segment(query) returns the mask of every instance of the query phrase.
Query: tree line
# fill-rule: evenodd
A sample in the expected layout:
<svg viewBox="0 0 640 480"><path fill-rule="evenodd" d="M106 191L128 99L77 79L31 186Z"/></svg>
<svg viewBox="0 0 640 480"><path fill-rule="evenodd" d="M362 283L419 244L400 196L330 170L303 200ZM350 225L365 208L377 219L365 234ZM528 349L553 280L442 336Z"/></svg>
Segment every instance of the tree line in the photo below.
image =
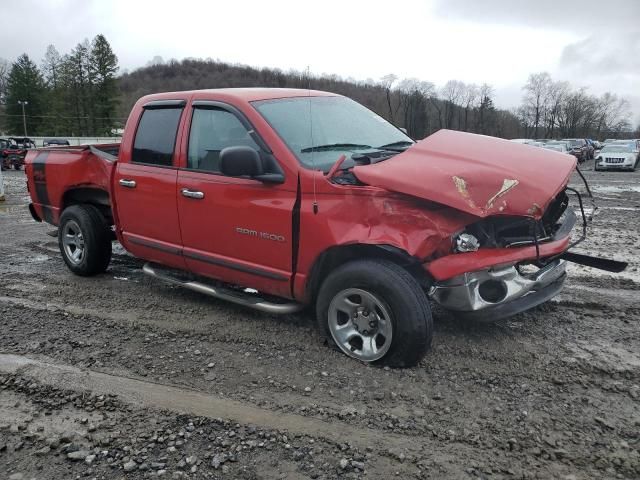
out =
<svg viewBox="0 0 640 480"><path fill-rule="evenodd" d="M40 67L25 53L10 65L5 61L0 60L0 103L4 105L0 115L0 129L15 135L24 134L26 120L27 135L74 136L111 135L112 129L121 123L115 116L118 94L117 80L118 60L106 38L98 34L90 43L88 39L80 43L67 54L61 55L53 45L48 46ZM26 114L23 119L23 106Z"/></svg>
<svg viewBox="0 0 640 480"><path fill-rule="evenodd" d="M318 75L292 70L286 72L273 68L256 68L208 59L192 59L163 61L161 57L155 57L147 66L122 75L119 79L120 98L119 115L126 116L133 103L141 96L152 92L231 87L254 87L307 88L331 91L353 98L398 126L404 127L413 138L422 138L442 128L452 129L507 138L542 138L573 137L596 138L640 135L631 131L629 104L627 100L609 92L599 97L589 94L585 88L574 88L567 82L554 82L548 73L532 74L523 89L522 106L508 110L496 107L494 87L486 83L479 85L451 79L441 86L415 78L400 78L392 73L377 80L359 80L326 74Z"/></svg>
<svg viewBox="0 0 640 480"><path fill-rule="evenodd" d="M523 88L522 105L509 110L496 107L494 88L487 83L478 85L451 79L442 85L414 78L401 78L391 73L378 80L359 80L327 74L316 75L294 70L285 71L275 68L257 68L209 59L164 60L157 56L144 67L117 76L118 67L117 58L104 36L98 34L90 44L86 39L68 54L61 57L53 45L48 48L40 69L24 54L11 65L0 61L0 104L5 103L5 116L0 110L0 122L4 121L4 129L13 133L22 132L21 106L18 101L27 101L29 133L47 135L109 135L114 129L122 126L133 104L142 96L153 92L234 87L255 87L306 88L330 91L353 98L398 126L405 127L412 138L422 138L442 128L452 129L507 138L523 137L528 138L579 137L598 138L631 135L629 101L609 92L599 96L592 95L584 88L575 88L566 82L554 81L547 72L532 74Z"/></svg>
<svg viewBox="0 0 640 480"><path fill-rule="evenodd" d="M590 138L617 137L631 132L630 115L630 106L628 100L607 92L600 96L589 94L586 88L574 88L568 82L554 81L548 73L543 72L530 75L524 89L523 103L515 112L519 119L524 137L538 138L573 137Z"/></svg>
<svg viewBox="0 0 640 480"><path fill-rule="evenodd" d="M518 119L514 113L496 107L494 103L494 90L488 83L477 87L453 80L438 89L433 83L411 78L399 80L396 75L388 75L377 81L372 79L359 80L327 74L316 75L294 70L285 71L275 68L256 68L213 60L188 59L164 61L156 56L153 61L147 66L122 75L119 79L120 99L118 116L126 116L133 103L143 95L153 92L235 87L253 87L306 88L329 91L347 96L361 103L398 126L406 128L413 138L422 138L442 127L505 137L517 135L519 131Z"/></svg>

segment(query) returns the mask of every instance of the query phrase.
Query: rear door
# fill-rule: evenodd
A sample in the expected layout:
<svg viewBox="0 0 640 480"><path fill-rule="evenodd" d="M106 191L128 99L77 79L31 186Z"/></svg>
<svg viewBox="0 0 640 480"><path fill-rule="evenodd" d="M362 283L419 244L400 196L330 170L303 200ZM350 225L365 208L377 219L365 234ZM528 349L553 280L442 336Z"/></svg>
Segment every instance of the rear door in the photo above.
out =
<svg viewBox="0 0 640 480"><path fill-rule="evenodd" d="M129 162L124 163L118 162L114 185L119 222L124 246L128 251L141 258L174 267L184 269L185 265L181 252L182 246L176 200L176 188L177 174L175 150L185 104L185 100L153 101L145 105L137 127Z"/></svg>
<svg viewBox="0 0 640 480"><path fill-rule="evenodd" d="M187 145L183 145L184 167L178 173L178 206L183 242L183 253L188 268L195 273L223 280L227 282L254 288L264 292L286 297L291 295L290 283L292 268L292 215L296 198L295 179L291 178L283 184L268 184L249 178L227 177L220 172L220 153L223 148L234 146L248 146L260 152L264 159L270 154L259 147L254 139L254 129L240 112L231 106L217 102L198 101L194 103L190 113L191 121ZM277 161L271 156L269 161Z"/></svg>

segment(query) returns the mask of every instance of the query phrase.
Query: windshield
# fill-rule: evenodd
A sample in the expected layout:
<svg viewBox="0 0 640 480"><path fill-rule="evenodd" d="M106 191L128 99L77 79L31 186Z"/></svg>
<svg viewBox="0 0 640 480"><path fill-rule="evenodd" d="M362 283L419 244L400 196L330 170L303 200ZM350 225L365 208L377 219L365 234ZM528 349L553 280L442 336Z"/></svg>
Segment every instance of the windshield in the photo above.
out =
<svg viewBox="0 0 640 480"><path fill-rule="evenodd" d="M307 167L328 171L342 154L347 156L344 167L353 166L352 154L361 154L371 151L390 150L390 155L399 151L414 143L411 139L401 131L378 115L356 102L345 97L324 96L320 97L300 97L252 102L258 111L276 131L302 164Z"/></svg>
<svg viewBox="0 0 640 480"><path fill-rule="evenodd" d="M561 151L565 150L565 149L563 145L556 144L552 144L552 145L547 144L542 148L551 149L557 151Z"/></svg>
<svg viewBox="0 0 640 480"><path fill-rule="evenodd" d="M604 147L601 151L601 153L628 153L632 151L632 149L631 145L625 144L621 145L608 145Z"/></svg>

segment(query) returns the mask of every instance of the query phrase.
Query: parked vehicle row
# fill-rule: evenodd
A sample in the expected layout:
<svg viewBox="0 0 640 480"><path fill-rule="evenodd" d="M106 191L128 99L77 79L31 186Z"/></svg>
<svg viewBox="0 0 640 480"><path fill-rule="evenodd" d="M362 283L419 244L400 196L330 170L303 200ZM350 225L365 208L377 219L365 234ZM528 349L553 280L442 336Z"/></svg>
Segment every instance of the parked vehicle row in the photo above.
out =
<svg viewBox="0 0 640 480"><path fill-rule="evenodd" d="M548 139L512 139L513 142L539 147L550 150L573 155L581 163L587 160L595 159L595 171L610 169L623 170L635 170L639 163L640 139L629 139L623 140L607 139L603 142L590 139L569 138L560 140Z"/></svg>
<svg viewBox="0 0 640 480"><path fill-rule="evenodd" d="M9 137L7 138L0 138L0 168L3 170L12 169L20 170L24 165L24 160L29 149L37 148L35 142L31 139L27 137ZM43 147L66 146L70 146L69 140L64 139L52 138L43 140Z"/></svg>

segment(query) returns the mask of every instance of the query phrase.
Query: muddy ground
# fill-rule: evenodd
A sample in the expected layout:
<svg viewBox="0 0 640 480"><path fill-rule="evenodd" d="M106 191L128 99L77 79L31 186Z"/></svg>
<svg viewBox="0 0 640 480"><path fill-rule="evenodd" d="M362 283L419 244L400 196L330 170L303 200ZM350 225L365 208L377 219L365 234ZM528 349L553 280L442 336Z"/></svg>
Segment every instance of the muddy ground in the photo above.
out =
<svg viewBox="0 0 640 480"><path fill-rule="evenodd" d="M557 478L640 478L640 258L640 173L592 172L592 161L584 167L600 208L581 251L631 262L625 274L611 275L584 267L572 267L564 292L545 306L497 324L469 324L436 310L434 348L418 367L399 371L363 365L328 349L321 341L309 313L280 317L250 311L150 279L141 273L141 262L117 248L109 272L94 278L74 277L63 264L49 225L35 223L28 214L24 172L5 172L6 202L0 205L0 479L141 478L390 478Z"/></svg>

